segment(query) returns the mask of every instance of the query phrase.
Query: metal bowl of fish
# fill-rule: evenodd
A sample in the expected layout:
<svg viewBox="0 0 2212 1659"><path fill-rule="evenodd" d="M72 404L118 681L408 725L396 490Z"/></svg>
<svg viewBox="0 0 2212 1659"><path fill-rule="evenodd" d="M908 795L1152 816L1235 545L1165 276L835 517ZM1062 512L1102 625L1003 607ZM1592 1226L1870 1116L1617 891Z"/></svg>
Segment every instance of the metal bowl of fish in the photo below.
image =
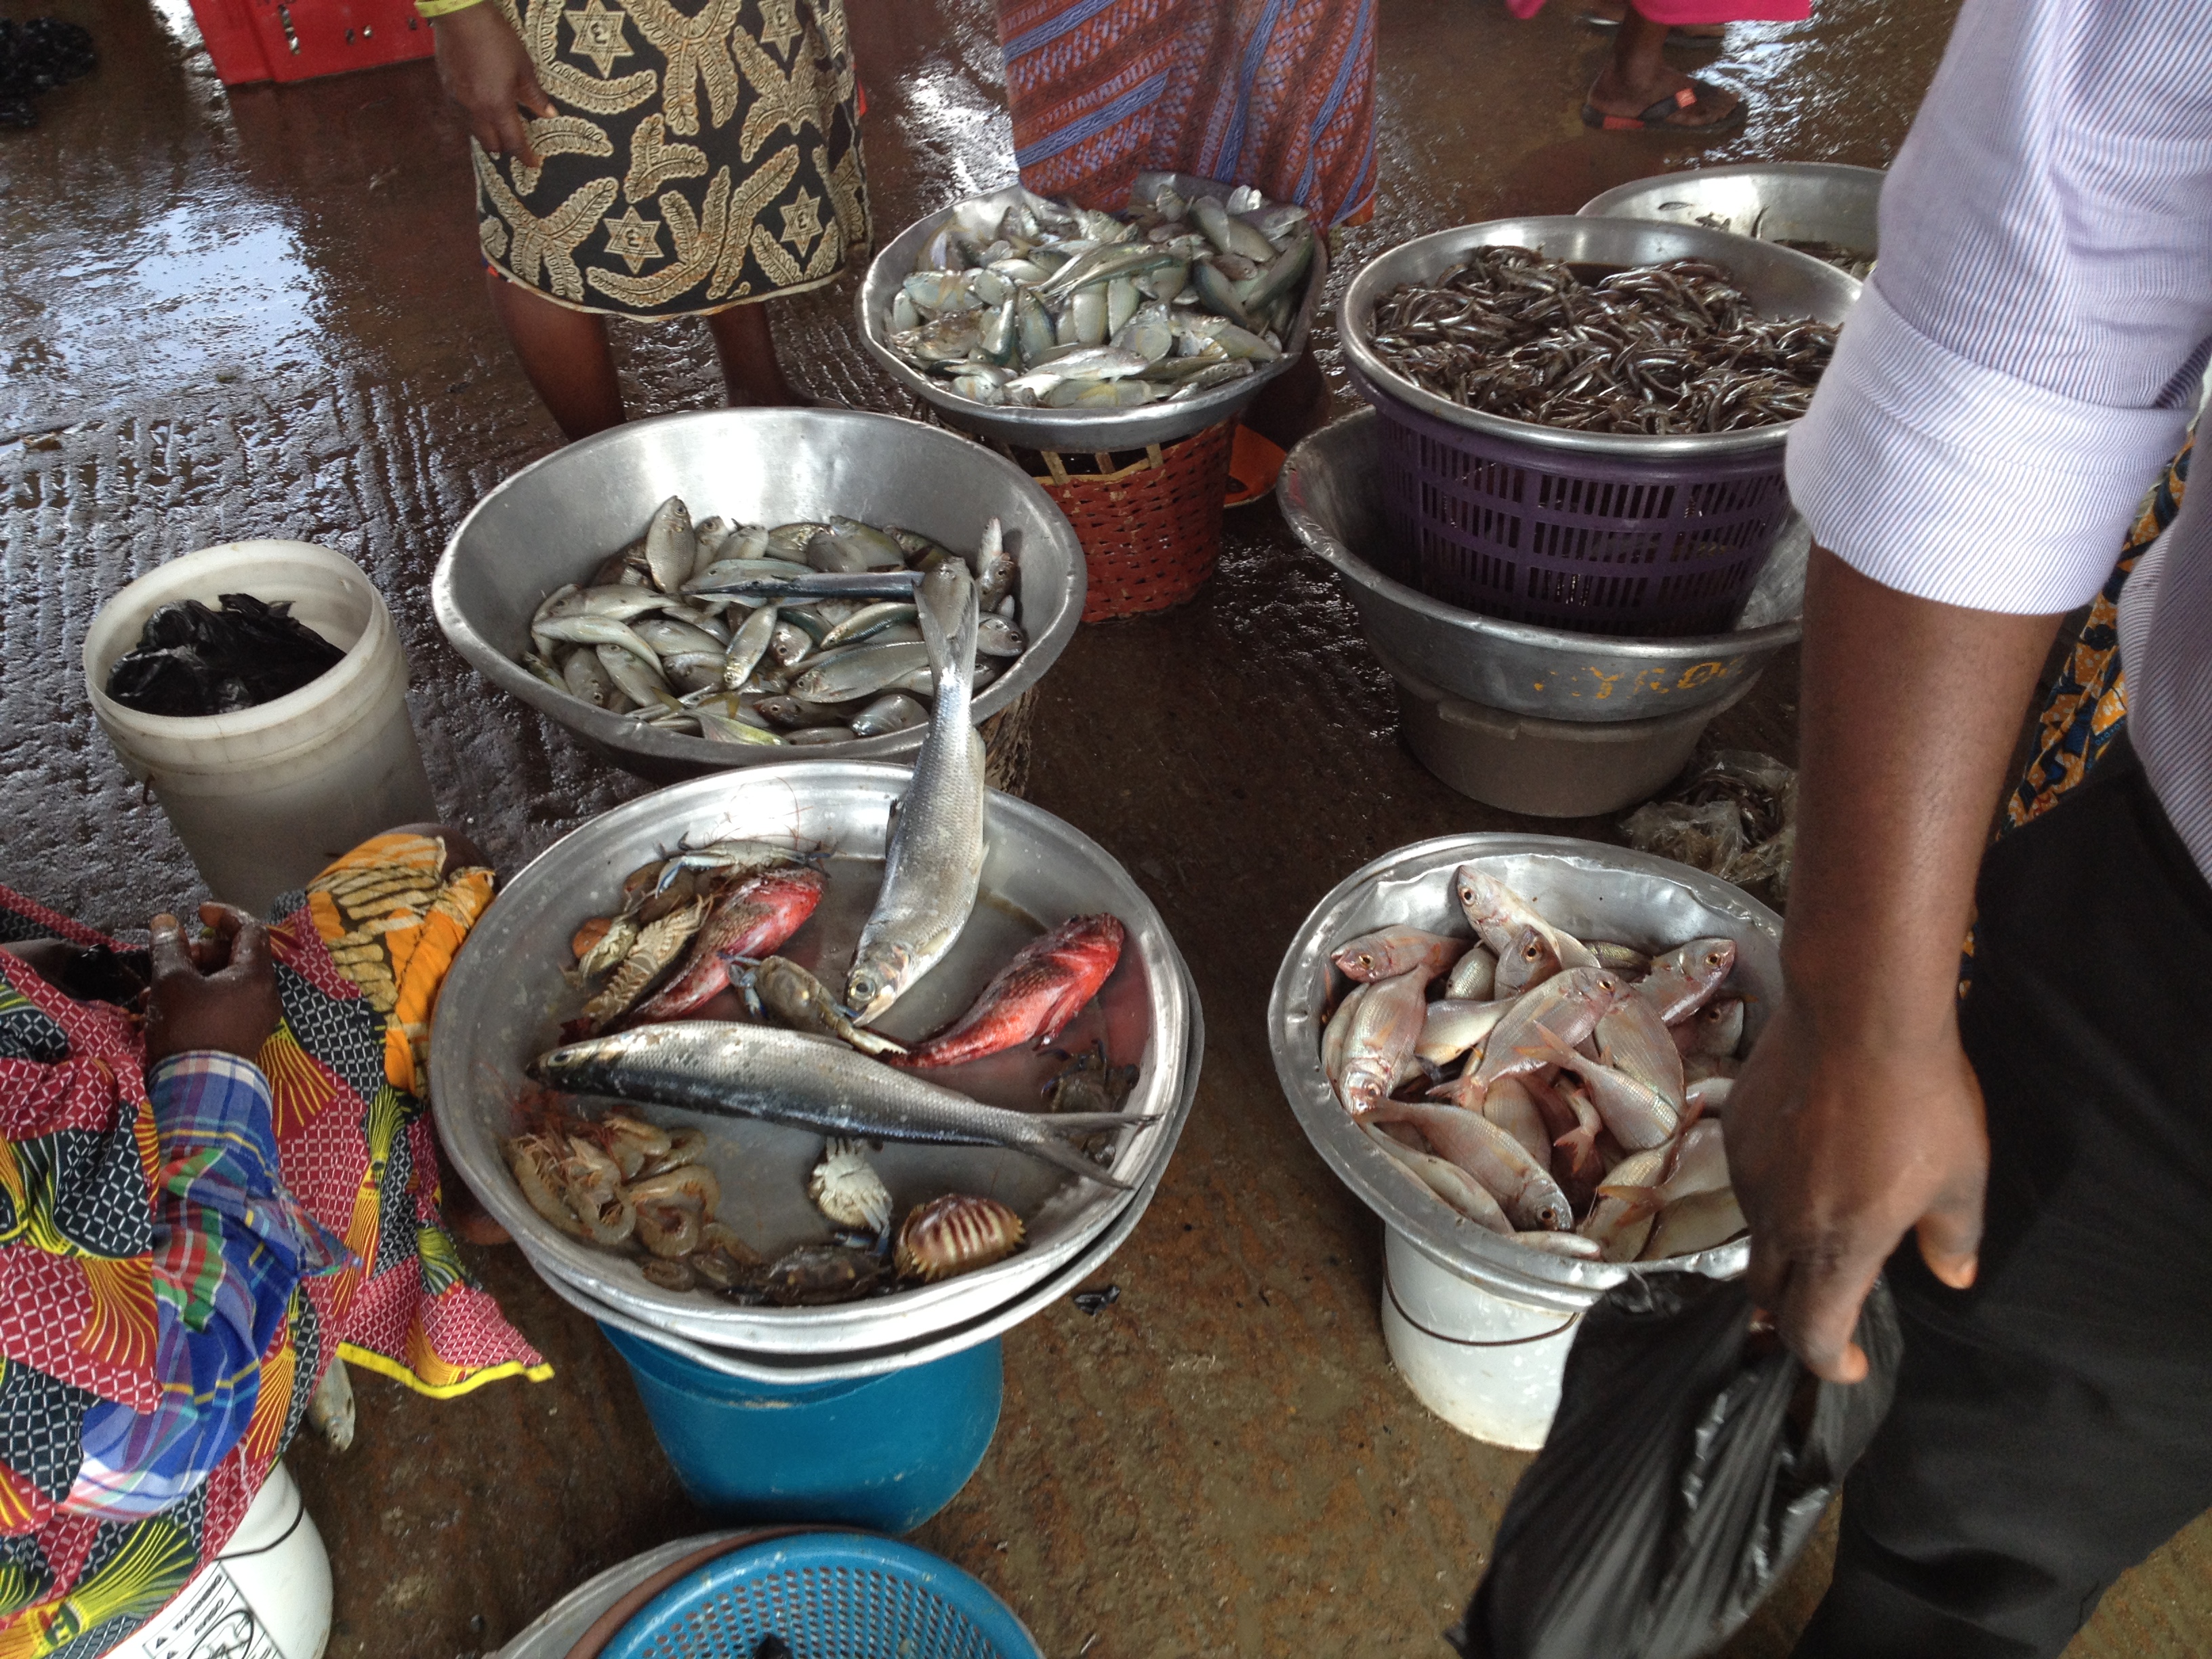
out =
<svg viewBox="0 0 2212 1659"><path fill-rule="evenodd" d="M1303 352L1327 270L1327 245L1300 209L1217 182L1175 173L1142 173L1133 185L1130 210L1119 216L1054 202L1014 186L963 201L917 222L888 243L873 260L857 299L859 322L869 353L904 387L960 428L1027 449L1106 452L1182 438L1232 417Z"/></svg>
<svg viewBox="0 0 2212 1659"><path fill-rule="evenodd" d="M1044 492L1017 467L979 445L920 422L861 411L777 409L695 411L628 423L561 449L498 484L454 531L433 579L433 605L441 629L480 674L634 770L662 778L787 759L801 751L883 760L913 754L927 725L931 681L911 603L923 568L949 556L972 567L986 594L973 714L980 721L1009 706L1039 681L1073 636L1082 612L1086 568L1073 530Z"/></svg>
<svg viewBox="0 0 2212 1659"><path fill-rule="evenodd" d="M1157 911L1115 860L1077 830L1015 797L986 797L971 906L941 929L933 953L909 952L895 891L930 896L936 855L921 840L934 807L912 791L933 766L927 749L917 770L829 758L698 778L622 805L559 842L513 880L461 951L441 998L432 1075L435 1121L453 1164L540 1272L643 1326L719 1349L820 1359L918 1340L985 1316L1082 1255L1165 1166L1188 1113L1199 1053L1186 969ZM690 1184L705 1247L669 1252L647 1234L643 1188ZM568 1210L524 1194L522 1152L553 1133ZM612 1154L614 1196L638 1218L595 1236L578 1186ZM635 922L613 978L591 976L590 950ZM655 929L688 927L666 949L649 948ZM763 1005L749 1017L740 988Z"/></svg>
<svg viewBox="0 0 2212 1659"><path fill-rule="evenodd" d="M1334 568L1359 614L1364 631L1379 653L1451 696L1489 708L1554 720L1604 722L1644 720L1711 703L1725 696L1799 637L1810 532L1794 514L1781 532L1732 633L1693 637L1644 639L1577 633L1488 617L1425 594L1378 569L1394 553L1381 488L1379 415L1364 409L1309 436L1292 450L1278 480L1277 498L1286 520L1304 544Z"/></svg>
<svg viewBox="0 0 2212 1659"><path fill-rule="evenodd" d="M1278 1076L1302 1127L1337 1175L1413 1249L1460 1278L1519 1304L1577 1313L1625 1276L1660 1266L1724 1278L1741 1272L1748 1255L1726 1182L1715 1118L1724 1123L1727 1080L1781 994L1780 918L1732 885L1673 861L1585 841L1510 833L1441 837L1389 854L1347 878L1314 908L1293 941L1277 977L1268 1017ZM1654 1030L1672 1079L1646 1083L1623 1037L1595 1028L1615 1015L1673 1022ZM1405 1003L1373 1054L1362 1046L1389 996ZM1717 1160L1718 1183L1692 1180L1691 1159ZM1459 1080L1431 1084L1465 1057Z"/></svg>
<svg viewBox="0 0 2212 1659"><path fill-rule="evenodd" d="M1795 416L1759 414L1737 398L1769 399L1774 410L1799 409L1860 286L1837 267L1778 245L1694 226L1618 218L1555 216L1492 221L1423 235L1377 257L1356 274L1339 305L1339 333L1356 386L1443 422L1546 449L1644 459L1713 458L1781 446ZM1598 418L1593 399L1665 425L1667 429L1579 429L1560 422ZM1741 429L1706 429L1668 413L1708 408L1711 419L1758 418ZM1521 411L1510 416L1460 399L1464 396ZM1555 404L1575 410L1528 417ZM1431 389L1450 380L1460 396Z"/></svg>
<svg viewBox="0 0 2212 1659"><path fill-rule="evenodd" d="M1881 169L1829 162L1759 162L1695 169L1636 180L1601 193L1578 209L1578 215L1659 221L1702 227L1780 244L1835 265L1863 280L1878 256L1880 197L1886 173Z"/></svg>

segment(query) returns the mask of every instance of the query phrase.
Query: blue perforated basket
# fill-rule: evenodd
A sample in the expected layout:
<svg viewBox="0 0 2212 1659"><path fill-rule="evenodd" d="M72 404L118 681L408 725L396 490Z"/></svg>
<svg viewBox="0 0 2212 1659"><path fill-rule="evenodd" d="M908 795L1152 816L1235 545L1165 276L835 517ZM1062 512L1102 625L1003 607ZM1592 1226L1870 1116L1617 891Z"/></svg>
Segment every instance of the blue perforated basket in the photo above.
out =
<svg viewBox="0 0 2212 1659"><path fill-rule="evenodd" d="M899 1541L860 1534L823 1533L776 1539L714 1559L647 1603L603 1650L603 1659L751 1659L766 1637L781 1637L794 1659L1043 1659L1041 1651L1013 1613L977 1579L945 1561Z"/></svg>

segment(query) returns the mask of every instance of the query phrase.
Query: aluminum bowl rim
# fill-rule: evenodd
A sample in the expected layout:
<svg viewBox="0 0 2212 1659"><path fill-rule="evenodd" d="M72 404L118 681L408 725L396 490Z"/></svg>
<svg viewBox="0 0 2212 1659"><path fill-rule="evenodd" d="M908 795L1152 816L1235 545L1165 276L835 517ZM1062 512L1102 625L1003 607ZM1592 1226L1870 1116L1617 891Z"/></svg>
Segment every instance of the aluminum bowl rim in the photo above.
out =
<svg viewBox="0 0 2212 1659"><path fill-rule="evenodd" d="M1440 601L1391 578L1361 558L1305 506L1298 486L1300 458L1311 443L1338 426L1383 418L1372 407L1353 411L1308 436L1292 448L1278 478L1274 492L1280 511L1302 544L1328 562L1340 576L1400 609L1456 629L1534 649L1583 655L1592 641L1602 642L1607 654L1662 663L1679 656L1702 658L1733 653L1767 654L1796 642L1802 635L1802 615L1753 629L1695 636L1654 638L1582 634L1491 617Z"/></svg>
<svg viewBox="0 0 2212 1659"><path fill-rule="evenodd" d="M1887 178L1887 169L1832 161L1755 161L1687 168L1632 179L1595 195L1577 210L1575 216L1641 219L1643 216L1619 212L1617 205L1666 180L1759 178L1766 177L1880 182ZM1670 224L1674 221L1649 221Z"/></svg>
<svg viewBox="0 0 2212 1659"><path fill-rule="evenodd" d="M1593 225L1619 226L1684 237L1717 261L1742 260L1744 247L1759 251L1753 257L1797 262L1820 285L1832 281L1849 284L1844 311L1856 300L1861 284L1832 265L1779 245L1699 227L1607 216L1553 215L1499 218L1426 234L1378 254L1356 272L1337 306L1337 334L1353 378L1414 411L1451 425L1537 448L1621 459L1686 460L1746 455L1784 446L1796 420L1737 432L1663 435L1588 433L1547 427L1468 409L1419 387L1389 367L1369 343L1367 321L1386 285L1395 287L1401 265L1435 250L1466 251L1506 239L1530 238L1540 247L1545 235L1586 230Z"/></svg>
<svg viewBox="0 0 2212 1659"><path fill-rule="evenodd" d="M1749 1262L1749 1243L1742 1238L1662 1262L1618 1264L1593 1262L1520 1249L1469 1222L1455 1224L1441 1201L1425 1196L1391 1167L1389 1155L1358 1137L1322 1071L1317 1048L1310 1053L1292 1024L1293 1007L1313 972L1325 966L1339 915L1369 887L1396 869L1431 871L1445 863L1511 854L1580 859L1629 875L1660 879L1686 889L1702 902L1778 941L1782 919L1741 890L1703 872L1650 854L1577 838L1513 832L1485 832L1435 837L1395 849L1358 868L1332 888L1309 913L1286 951L1268 1002L1268 1035L1279 1085L1304 1133L1323 1160L1358 1199L1423 1255L1453 1273L1516 1301L1566 1312L1582 1311L1612 1285L1650 1270L1688 1271L1718 1279L1737 1276Z"/></svg>
<svg viewBox="0 0 2212 1659"><path fill-rule="evenodd" d="M904 389L942 412L951 422L1041 451L1105 452L1177 441L1209 428L1243 410L1268 382L1289 369L1304 352L1328 272L1328 235L1317 229L1313 264L1307 273L1305 291L1279 360L1239 380L1201 394L1168 414L1165 402L1133 409L1090 412L980 404L960 396L907 363L889 348L882 323L892 288L911 273L912 259L927 237L961 207L973 203L1011 206L1022 196L1024 187L1017 184L958 200L914 222L888 240L872 260L855 299L863 347ZM1138 180L1169 180L1188 196L1190 186L1224 192L1236 186L1184 173L1146 172ZM907 267L894 273L890 264L896 255Z"/></svg>
<svg viewBox="0 0 2212 1659"><path fill-rule="evenodd" d="M836 1343L848 1328L885 1322L927 1322L945 1316L975 1297L979 1283L1021 1280L1025 1266L1044 1278L1088 1249L1088 1240L1064 1241L937 1284L908 1289L897 1297L817 1308L714 1310L634 1279L629 1261L561 1237L524 1199L495 1151L479 1161L462 1127L473 1119L474 1084L465 1078L453 1093L440 1085L456 1063L433 1044L431 1110L449 1163L546 1277L558 1276L587 1288L596 1301L702 1340L730 1326L751 1328L750 1352L807 1353ZM991 818L1000 829L1032 813L1075 843L1124 885L1121 919L1145 959L1171 971L1151 975L1147 1040L1164 1075L1156 1089L1164 1121L1127 1139L1113 1168L1133 1189L1106 1198L1084 1226L1107 1231L1144 1182L1165 1168L1187 1118L1194 1084L1189 1076L1195 985L1164 917L1118 860L1075 826L1016 796L992 791ZM723 772L671 785L601 812L549 847L504 885L511 892L578 854L577 846L594 833L627 832L633 819L660 817L672 826L696 817L721 790L785 787L799 796L810 785L855 789L905 784L908 768L842 758L793 760L771 771ZM462 954L478 945L473 933Z"/></svg>
<svg viewBox="0 0 2212 1659"><path fill-rule="evenodd" d="M1046 631L1034 637L1010 670L974 696L974 720L980 724L1037 684L1064 651L1080 623L1087 586L1087 566L1079 540L1058 506L1022 468L963 436L905 416L847 409L750 410L728 409L678 411L632 421L556 450L503 478L476 502L449 537L431 580L433 614L446 639L481 677L592 743L621 754L699 769L729 770L781 763L809 752L803 747L726 744L656 731L553 690L495 647L465 614L453 592L462 544L477 519L509 488L592 446L612 446L626 434L661 426L766 413L824 420L834 423L890 422L925 431L1004 471L1034 495L1039 529L1061 547L1068 568L1058 611ZM852 739L814 753L814 757L870 761L911 761L927 729L917 726L876 738Z"/></svg>

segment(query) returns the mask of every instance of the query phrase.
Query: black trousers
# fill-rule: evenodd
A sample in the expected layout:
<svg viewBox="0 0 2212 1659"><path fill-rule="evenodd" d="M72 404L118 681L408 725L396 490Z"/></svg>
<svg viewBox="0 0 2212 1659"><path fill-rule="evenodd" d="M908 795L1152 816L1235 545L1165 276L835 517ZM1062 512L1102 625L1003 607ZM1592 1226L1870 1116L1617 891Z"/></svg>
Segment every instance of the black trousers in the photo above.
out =
<svg viewBox="0 0 2212 1659"><path fill-rule="evenodd" d="M1847 1483L1834 1582L1796 1650L1797 1659L2012 1659L2058 1655L2115 1577L2212 1503L2212 894L2166 820L2131 752L2116 744L2087 781L2046 816L1992 847L1980 876L1974 985L1961 1013L1965 1043L1987 1097L1992 1162L1978 1284L1960 1293L1928 1274L1910 1237L1888 1267L1906 1340L1896 1405L1873 1448Z"/></svg>

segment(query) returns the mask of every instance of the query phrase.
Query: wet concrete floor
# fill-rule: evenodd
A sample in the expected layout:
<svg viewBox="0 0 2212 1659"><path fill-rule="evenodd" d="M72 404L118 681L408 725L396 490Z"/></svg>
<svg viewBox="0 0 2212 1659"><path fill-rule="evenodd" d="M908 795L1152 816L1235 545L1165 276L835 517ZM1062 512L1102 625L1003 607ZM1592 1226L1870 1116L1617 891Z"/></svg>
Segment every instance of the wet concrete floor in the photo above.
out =
<svg viewBox="0 0 2212 1659"><path fill-rule="evenodd" d="M1151 1214L1103 1275L1122 1296L1095 1317L1060 1304L1008 1337L1003 1425L975 1479L918 1540L977 1573L1014 1606L1054 1659L1444 1652L1438 1634L1461 1608L1524 1458L1462 1438L1416 1405L1390 1369L1376 1324L1379 1227L1309 1149L1275 1087L1261 1018L1280 951L1313 902L1355 866L1395 846L1452 830L1537 827L1613 839L1609 821L1535 826L1450 794L1399 746L1393 695L1330 579L1264 505L1232 515L1218 575L1198 600L1173 614L1084 631L1046 682L1031 796L1116 853L1156 900L1197 976L1210 1036L1198 1108ZM0 782L8 883L91 921L126 927L193 893L189 860L104 745L83 701L76 652L100 599L177 552L247 535L304 537L360 559L390 599L416 671L412 705L441 802L509 869L640 787L473 678L434 629L426 580L448 531L485 489L556 441L493 325L477 274L463 131L427 63L226 95L179 1L0 0L6 15L60 12L96 31L99 74L44 100L44 125L0 144ZM542 1288L511 1250L474 1250L471 1261L559 1375L439 1404L359 1375L361 1434L343 1457L304 1443L291 1456L337 1571L336 1656L487 1653L583 1578L658 1541L702 1530L652 1440L625 1370L589 1324ZM1350 234L1339 271L1408 234L1508 212L1569 211L1601 187L1704 159L1889 160L1931 73L1953 7L1825 0L1811 25L1736 27L1711 70L1757 100L1747 128L1714 144L1584 131L1575 110L1605 51L1566 0L1524 25L1487 0L1384 0L1380 21L1381 205L1374 225ZM986 0L851 0L853 33L872 102L865 140L879 232L1012 173ZM2108 1595L2075 1654L2180 1656L2206 1646L2212 1535L2199 1522ZM778 308L786 366L823 398L905 412L852 343L849 283ZM718 391L704 332L680 324L617 332L638 411L708 406ZM1793 757L1795 664L1787 659L1712 737ZM1825 1580L1825 1539L1729 1651L1742 1659L1783 1655Z"/></svg>

